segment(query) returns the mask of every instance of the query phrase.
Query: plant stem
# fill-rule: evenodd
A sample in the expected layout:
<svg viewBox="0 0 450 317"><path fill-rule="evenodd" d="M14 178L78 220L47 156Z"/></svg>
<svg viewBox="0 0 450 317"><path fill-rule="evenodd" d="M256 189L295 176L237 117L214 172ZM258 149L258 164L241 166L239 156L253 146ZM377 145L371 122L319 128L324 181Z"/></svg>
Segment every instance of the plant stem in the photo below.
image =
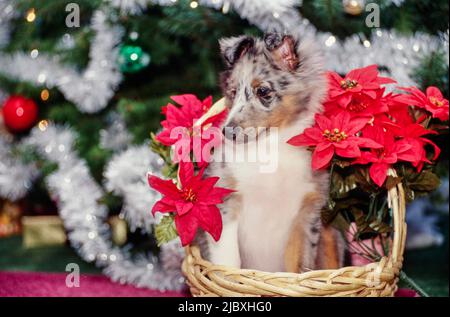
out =
<svg viewBox="0 0 450 317"><path fill-rule="evenodd" d="M407 276L405 272L402 270L400 273L400 280L401 280L406 283L413 289L419 293L422 297L430 297L430 295L417 284L414 280Z"/></svg>

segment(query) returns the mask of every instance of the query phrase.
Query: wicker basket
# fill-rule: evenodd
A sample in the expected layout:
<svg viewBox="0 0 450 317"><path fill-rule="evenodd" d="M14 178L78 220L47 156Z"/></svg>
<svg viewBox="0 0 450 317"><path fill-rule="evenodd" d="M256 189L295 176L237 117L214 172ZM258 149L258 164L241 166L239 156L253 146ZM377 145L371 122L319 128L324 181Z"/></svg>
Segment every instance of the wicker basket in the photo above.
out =
<svg viewBox="0 0 450 317"><path fill-rule="evenodd" d="M193 296L287 296L292 297L315 296L370 296L374 297L393 296L397 289L398 276L402 266L406 234L405 211L405 199L403 187L400 183L388 191L388 205L392 212L394 232L391 251L389 257L383 257L380 261L360 267L355 266L345 267L335 270L321 270L311 271L299 274L293 273L273 273L216 265L203 259L197 246L193 245L186 247L186 256L182 265L182 269ZM390 170L390 175L395 175L395 171Z"/></svg>

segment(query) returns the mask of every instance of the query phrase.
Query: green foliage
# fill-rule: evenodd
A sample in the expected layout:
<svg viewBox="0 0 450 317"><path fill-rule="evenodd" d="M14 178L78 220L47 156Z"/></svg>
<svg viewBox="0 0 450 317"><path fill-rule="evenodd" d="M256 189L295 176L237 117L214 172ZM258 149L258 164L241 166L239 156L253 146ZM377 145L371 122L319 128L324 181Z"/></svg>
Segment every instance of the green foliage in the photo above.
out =
<svg viewBox="0 0 450 317"><path fill-rule="evenodd" d="M449 96L449 68L446 59L448 63L448 58L443 51L437 51L423 57L419 67L416 68L413 73L413 77L419 84L422 89L424 89L429 86L434 86L439 87L444 95L448 98Z"/></svg>
<svg viewBox="0 0 450 317"><path fill-rule="evenodd" d="M413 32L419 31L434 34L448 30L448 20L449 8L447 0L432 0L410 1L404 1L400 7L390 4L385 0L372 0L365 3L375 3L379 5L380 9L380 27L386 29L395 29L400 32L409 34ZM365 20L368 13L364 10L358 15L352 15L345 13L341 0L304 0L300 10L303 16L309 19L319 30L331 32L340 38L344 38L356 33L361 33L369 36L372 30L365 25Z"/></svg>
<svg viewBox="0 0 450 317"><path fill-rule="evenodd" d="M350 231L356 241L378 237L382 240L384 249L388 249L388 239L384 239L392 233L392 214L387 202L387 191L401 183L408 203L419 196L430 194L441 184L439 178L433 171L432 166L428 165L420 172L404 163L397 163L394 167L397 172L398 176L388 176L383 187L379 187L371 181L368 167L357 165L341 167L342 162L334 162L331 173L330 186L330 196L327 208L322 211L322 218L325 223L330 223L346 232L353 221L356 225L356 231ZM374 260L379 259L379 255L374 247L367 247L363 255Z"/></svg>
<svg viewBox="0 0 450 317"><path fill-rule="evenodd" d="M157 242L158 246L162 246L161 245L170 241L176 238L178 235L175 225L174 216L173 214L169 214L171 215L167 215L162 218L159 224L155 225L155 235Z"/></svg>

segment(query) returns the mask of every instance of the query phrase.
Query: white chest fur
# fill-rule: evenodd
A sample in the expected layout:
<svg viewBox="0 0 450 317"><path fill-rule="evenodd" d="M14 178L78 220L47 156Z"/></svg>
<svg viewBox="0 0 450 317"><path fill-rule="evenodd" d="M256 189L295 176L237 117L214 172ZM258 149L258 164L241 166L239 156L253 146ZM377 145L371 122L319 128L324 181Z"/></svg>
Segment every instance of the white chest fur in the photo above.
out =
<svg viewBox="0 0 450 317"><path fill-rule="evenodd" d="M268 162L236 162L227 164L237 184L237 189L242 199L242 208L239 212L238 225L238 238L241 262L241 267L275 272L284 270L284 253L292 222L298 213L305 194L314 190L314 184L310 165L311 155L306 149L295 147L285 143L289 138L299 132L293 133L292 129L269 135L270 149L270 166L275 167L271 172L267 172ZM255 145L247 147L247 154L251 155L251 151L258 151ZM243 148L239 146L236 150L239 155Z"/></svg>

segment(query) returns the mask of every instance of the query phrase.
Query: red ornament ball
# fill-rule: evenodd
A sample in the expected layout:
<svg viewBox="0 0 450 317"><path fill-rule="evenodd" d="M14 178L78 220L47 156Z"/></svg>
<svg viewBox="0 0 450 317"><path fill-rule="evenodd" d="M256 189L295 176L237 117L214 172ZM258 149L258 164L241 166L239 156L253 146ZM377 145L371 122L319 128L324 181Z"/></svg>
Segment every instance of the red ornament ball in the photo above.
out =
<svg viewBox="0 0 450 317"><path fill-rule="evenodd" d="M4 123L7 128L13 132L22 132L27 130L31 128L36 121L38 117L38 108L35 102L31 99L26 98L22 96L16 95L14 96L10 96L4 103L2 110Z"/></svg>

